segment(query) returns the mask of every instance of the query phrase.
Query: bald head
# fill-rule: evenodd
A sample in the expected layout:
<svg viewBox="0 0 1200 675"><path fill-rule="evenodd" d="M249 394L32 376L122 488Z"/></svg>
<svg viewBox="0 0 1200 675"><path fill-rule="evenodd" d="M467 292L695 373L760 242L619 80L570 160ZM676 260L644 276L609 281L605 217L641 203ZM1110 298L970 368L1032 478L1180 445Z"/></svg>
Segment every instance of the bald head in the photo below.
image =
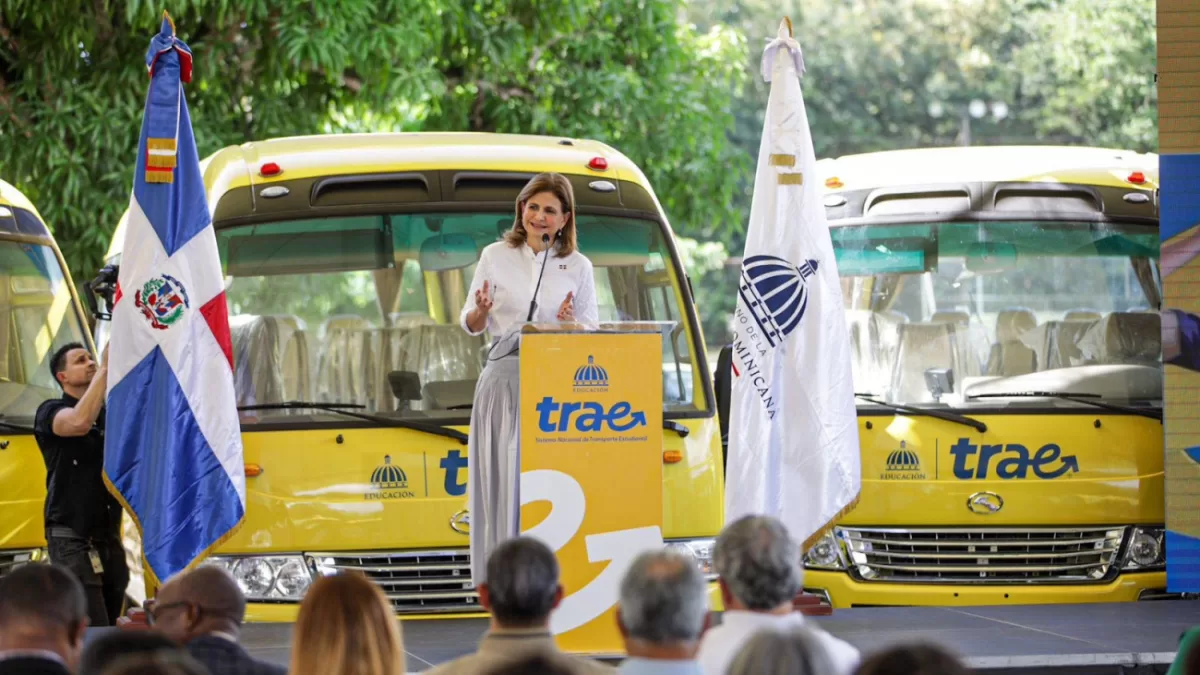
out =
<svg viewBox="0 0 1200 675"><path fill-rule="evenodd" d="M185 643L196 637L214 632L236 632L245 618L246 602L244 594L232 575L224 569L211 566L202 566L172 578L160 590L157 596L154 609L156 626L169 637L181 643Z"/></svg>

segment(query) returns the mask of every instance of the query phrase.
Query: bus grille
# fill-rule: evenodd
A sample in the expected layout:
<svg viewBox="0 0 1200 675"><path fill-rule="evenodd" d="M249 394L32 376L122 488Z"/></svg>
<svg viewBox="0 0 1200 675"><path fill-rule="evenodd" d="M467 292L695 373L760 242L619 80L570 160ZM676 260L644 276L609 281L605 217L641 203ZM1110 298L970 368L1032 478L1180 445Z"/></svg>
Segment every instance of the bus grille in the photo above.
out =
<svg viewBox="0 0 1200 675"><path fill-rule="evenodd" d="M844 543L851 573L863 581L900 583L1015 583L1102 582L1108 578L1125 538L1125 528L1010 529L903 529L837 528Z"/></svg>
<svg viewBox="0 0 1200 675"><path fill-rule="evenodd" d="M387 595L395 611L399 614L432 613L455 613L483 611L471 582L469 551L440 551L337 553L308 553L309 564L320 576L348 571L360 572L376 583Z"/></svg>

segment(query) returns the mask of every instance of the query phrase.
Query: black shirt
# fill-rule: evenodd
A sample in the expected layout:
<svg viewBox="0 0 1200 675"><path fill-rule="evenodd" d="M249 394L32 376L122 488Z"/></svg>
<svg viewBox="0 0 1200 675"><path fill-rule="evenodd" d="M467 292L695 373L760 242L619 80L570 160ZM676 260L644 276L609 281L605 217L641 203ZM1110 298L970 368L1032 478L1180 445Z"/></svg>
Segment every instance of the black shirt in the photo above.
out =
<svg viewBox="0 0 1200 675"><path fill-rule="evenodd" d="M47 494L44 513L46 527L63 526L71 528L78 535L98 540L119 537L122 510L119 503L107 490L102 479L104 459L104 428L106 409L102 407L96 422L87 435L76 437L60 437L53 433L53 420L59 411L76 405L79 401L65 392L62 397L45 401L38 408L34 424L35 436L41 450L47 470Z"/></svg>

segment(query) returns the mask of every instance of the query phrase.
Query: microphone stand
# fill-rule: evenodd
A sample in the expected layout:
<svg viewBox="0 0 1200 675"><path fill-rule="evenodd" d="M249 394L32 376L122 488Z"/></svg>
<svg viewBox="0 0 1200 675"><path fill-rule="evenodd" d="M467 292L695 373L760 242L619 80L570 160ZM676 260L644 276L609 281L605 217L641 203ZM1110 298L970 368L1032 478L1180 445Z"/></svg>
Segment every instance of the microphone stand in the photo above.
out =
<svg viewBox="0 0 1200 675"><path fill-rule="evenodd" d="M531 301L526 323L532 322L537 302L537 298L547 261L550 256L549 246L550 238L549 234L543 234L542 240L544 247L543 253L544 257L536 286Z"/></svg>

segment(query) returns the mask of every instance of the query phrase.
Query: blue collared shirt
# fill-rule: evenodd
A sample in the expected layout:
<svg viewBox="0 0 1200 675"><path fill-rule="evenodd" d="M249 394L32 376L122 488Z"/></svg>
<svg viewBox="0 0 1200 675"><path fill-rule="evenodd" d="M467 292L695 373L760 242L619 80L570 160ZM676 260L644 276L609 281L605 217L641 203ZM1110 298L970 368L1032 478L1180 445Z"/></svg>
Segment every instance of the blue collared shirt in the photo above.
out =
<svg viewBox="0 0 1200 675"><path fill-rule="evenodd" d="M631 657L624 660L619 667L619 672L625 675L704 675L698 662L694 660L662 660Z"/></svg>

